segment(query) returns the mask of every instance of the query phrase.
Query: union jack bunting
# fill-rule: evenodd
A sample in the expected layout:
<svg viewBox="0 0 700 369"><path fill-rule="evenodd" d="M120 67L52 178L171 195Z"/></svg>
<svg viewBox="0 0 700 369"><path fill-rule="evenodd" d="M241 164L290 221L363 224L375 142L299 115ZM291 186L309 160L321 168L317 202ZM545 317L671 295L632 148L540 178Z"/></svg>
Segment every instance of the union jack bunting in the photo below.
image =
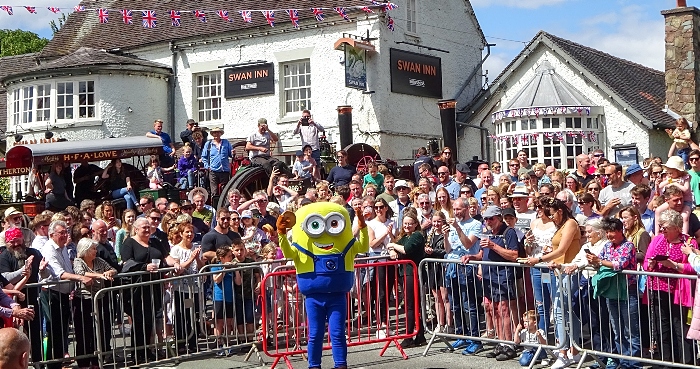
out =
<svg viewBox="0 0 700 369"><path fill-rule="evenodd" d="M172 10L170 12L171 25L177 27L178 27L182 24L181 23L180 11Z"/></svg>
<svg viewBox="0 0 700 369"><path fill-rule="evenodd" d="M374 13L374 12L371 8L367 7L363 7L360 9L367 13Z"/></svg>
<svg viewBox="0 0 700 369"><path fill-rule="evenodd" d="M249 23L253 22L252 21L252 16L251 11L247 10L243 11L239 11L239 13L241 16L244 22Z"/></svg>
<svg viewBox="0 0 700 369"><path fill-rule="evenodd" d="M202 22L207 22L206 17L206 13L200 10L196 10L194 11L193 12L194 16L200 20Z"/></svg>
<svg viewBox="0 0 700 369"><path fill-rule="evenodd" d="M325 17L321 8L312 8L312 11L317 21L322 21L326 18Z"/></svg>
<svg viewBox="0 0 700 369"><path fill-rule="evenodd" d="M298 29L299 27L299 25L298 20L299 22L298 10L292 9L288 10L286 10L287 14L288 14L291 21L294 27L294 28Z"/></svg>
<svg viewBox="0 0 700 369"><path fill-rule="evenodd" d="M58 13L62 10L60 8L56 7L48 7L47 9L52 12L54 13Z"/></svg>
<svg viewBox="0 0 700 369"><path fill-rule="evenodd" d="M394 23L394 19L389 16L387 16L387 28L393 32L395 30Z"/></svg>
<svg viewBox="0 0 700 369"><path fill-rule="evenodd" d="M127 24L133 24L133 15L132 10L123 9L119 12L121 12L122 18L124 23Z"/></svg>
<svg viewBox="0 0 700 369"><path fill-rule="evenodd" d="M393 10L398 8L399 7L395 4L390 2L387 2L384 6L385 10Z"/></svg>
<svg viewBox="0 0 700 369"><path fill-rule="evenodd" d="M233 21L229 18L229 14L227 10L218 10L217 13L217 15L223 19L228 22L229 22Z"/></svg>
<svg viewBox="0 0 700 369"><path fill-rule="evenodd" d="M98 16L99 20L99 23L106 24L104 23L108 23L109 15L109 13L107 9L97 9Z"/></svg>
<svg viewBox="0 0 700 369"><path fill-rule="evenodd" d="M274 27L274 11L270 10L263 10L261 11L265 18L268 24L272 27Z"/></svg>
<svg viewBox="0 0 700 369"><path fill-rule="evenodd" d="M142 24L144 28L155 28L157 23L157 21L156 12L152 10L145 10L143 11L142 12Z"/></svg>
<svg viewBox="0 0 700 369"><path fill-rule="evenodd" d="M77 5L79 6L75 6L74 9L75 12L81 12L85 11L85 7L81 5Z"/></svg>
<svg viewBox="0 0 700 369"><path fill-rule="evenodd" d="M30 13L34 14L38 13L36 11L36 7L25 6L25 9Z"/></svg>
<svg viewBox="0 0 700 369"><path fill-rule="evenodd" d="M8 15L13 15L13 10L11 6L0 6L0 8L8 13Z"/></svg>
<svg viewBox="0 0 700 369"><path fill-rule="evenodd" d="M336 7L334 8L333 8L341 17L347 21L350 21L349 17L347 15L345 8L341 7Z"/></svg>

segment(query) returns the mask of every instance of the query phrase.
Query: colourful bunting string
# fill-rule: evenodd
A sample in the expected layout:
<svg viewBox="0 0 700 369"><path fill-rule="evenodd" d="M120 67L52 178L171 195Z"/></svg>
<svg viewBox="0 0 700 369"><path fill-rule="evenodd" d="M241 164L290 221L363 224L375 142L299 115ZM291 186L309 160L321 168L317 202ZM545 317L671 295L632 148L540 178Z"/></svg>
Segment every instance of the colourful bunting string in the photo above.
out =
<svg viewBox="0 0 700 369"><path fill-rule="evenodd" d="M99 23L104 24L108 23L109 15L109 13L107 9L98 9L97 11L99 22Z"/></svg>
<svg viewBox="0 0 700 369"><path fill-rule="evenodd" d="M512 109L505 110L493 113L491 118L492 123L507 118L532 117L555 115L567 115L578 114L579 116L586 115L590 115L591 111L591 106L556 106L554 107L535 107Z"/></svg>
<svg viewBox="0 0 700 369"><path fill-rule="evenodd" d="M334 8L333 8L344 20L349 21L351 21L350 20L346 12L345 8L341 7L336 7Z"/></svg>
<svg viewBox="0 0 700 369"><path fill-rule="evenodd" d="M85 11L85 7L81 5L77 5L79 6L75 6L74 9L75 12L81 12Z"/></svg>
<svg viewBox="0 0 700 369"><path fill-rule="evenodd" d="M592 142L597 142L597 133L593 131L576 130L576 131L569 130L569 131L546 132L538 133L528 133L504 135L488 135L493 141L498 143L507 142L513 145L522 144L533 144L539 142L541 135L545 140L556 141L564 141L564 137L579 138Z"/></svg>
<svg viewBox="0 0 700 369"><path fill-rule="evenodd" d="M395 28L394 21L391 17L387 15L387 27L390 31L394 32Z"/></svg>
<svg viewBox="0 0 700 369"><path fill-rule="evenodd" d="M196 18L198 18L201 22L206 23L207 21L205 12L200 10L194 10L192 12Z"/></svg>
<svg viewBox="0 0 700 369"><path fill-rule="evenodd" d="M62 10L60 8L56 7L47 7L48 10L54 13L58 13Z"/></svg>
<svg viewBox="0 0 700 369"><path fill-rule="evenodd" d="M0 10L1 9L7 12L8 15L13 15L13 10L11 6L0 6Z"/></svg>
<svg viewBox="0 0 700 369"><path fill-rule="evenodd" d="M30 13L33 14L37 14L36 7L27 6L23 7Z"/></svg>
<svg viewBox="0 0 700 369"><path fill-rule="evenodd" d="M323 11L321 8L312 8L312 11L315 16L316 20L319 21L319 22L324 20L325 18Z"/></svg>

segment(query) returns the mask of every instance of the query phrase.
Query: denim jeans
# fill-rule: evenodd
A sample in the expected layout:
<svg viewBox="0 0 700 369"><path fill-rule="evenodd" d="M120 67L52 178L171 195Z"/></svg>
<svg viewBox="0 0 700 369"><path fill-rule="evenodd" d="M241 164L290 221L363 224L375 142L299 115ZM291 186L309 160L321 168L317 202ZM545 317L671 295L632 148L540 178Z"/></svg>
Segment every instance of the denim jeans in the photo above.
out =
<svg viewBox="0 0 700 369"><path fill-rule="evenodd" d="M535 357L537 351L537 347L530 347L532 348L527 348L523 351L519 360L519 364L524 367L529 366L532 361ZM543 348L538 356L536 360L542 360L547 358L547 353Z"/></svg>
<svg viewBox="0 0 700 369"><path fill-rule="evenodd" d="M569 294L578 288L579 282L578 274L574 274L574 279L571 275L563 274L560 280L555 276L553 272L550 272L550 277L552 282L554 301L555 335L559 344L563 343L563 347L571 347L574 341L579 343L580 331L580 326L576 323L571 329L571 338L566 332L565 325L569 320Z"/></svg>
<svg viewBox="0 0 700 369"><path fill-rule="evenodd" d="M531 268L530 273L532 284L534 297L536 305L536 310L539 316L538 328L548 333L549 319L549 314L551 306L552 294L551 287L551 283L542 283L542 273L549 273L549 269Z"/></svg>
<svg viewBox="0 0 700 369"><path fill-rule="evenodd" d="M454 320L455 334L473 337L479 337L479 325L477 305L477 299L475 287L473 284L473 278L468 278L467 283L471 282L470 286L458 283L458 278L452 278L448 287L450 306ZM465 325L467 318L469 326Z"/></svg>
<svg viewBox="0 0 700 369"><path fill-rule="evenodd" d="M639 323L639 310L637 289L636 284L628 287L628 300L607 299L607 305L610 318L615 337L615 345L618 351L621 355L635 357L641 357L641 341ZM638 362L630 360L620 360L620 364L626 368L642 368L642 364Z"/></svg>
<svg viewBox="0 0 700 369"><path fill-rule="evenodd" d="M195 185L195 170L191 170L187 172L187 176L185 177L179 178L178 183L178 187L181 189L190 189L194 187Z"/></svg>
<svg viewBox="0 0 700 369"><path fill-rule="evenodd" d="M135 202L137 197L133 191L133 189L128 191L126 187L119 189L111 191L111 197L114 199L124 198L128 209L136 210Z"/></svg>

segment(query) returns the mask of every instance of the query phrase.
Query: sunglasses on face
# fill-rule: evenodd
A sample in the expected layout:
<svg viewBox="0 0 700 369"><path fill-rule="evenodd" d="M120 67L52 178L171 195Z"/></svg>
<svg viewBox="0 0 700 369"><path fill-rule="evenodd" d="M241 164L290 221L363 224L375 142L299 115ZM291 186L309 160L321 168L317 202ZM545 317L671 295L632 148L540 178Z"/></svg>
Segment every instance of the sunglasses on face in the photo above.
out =
<svg viewBox="0 0 700 369"><path fill-rule="evenodd" d="M521 165L517 164L511 164L508 166L513 167L518 167Z"/></svg>
<svg viewBox="0 0 700 369"><path fill-rule="evenodd" d="M689 157L689 161L695 161L699 159L700 159L700 158L696 157Z"/></svg>
<svg viewBox="0 0 700 369"><path fill-rule="evenodd" d="M427 201L425 202L419 202L419 205L428 205L431 203Z"/></svg>
<svg viewBox="0 0 700 369"><path fill-rule="evenodd" d="M501 168L501 166L494 166L493 169L496 170L500 170Z"/></svg>
<svg viewBox="0 0 700 369"><path fill-rule="evenodd" d="M231 217L230 220L233 221L238 221L241 219L238 217Z"/></svg>
<svg viewBox="0 0 700 369"><path fill-rule="evenodd" d="M471 191L460 191L461 194L471 194Z"/></svg>
<svg viewBox="0 0 700 369"><path fill-rule="evenodd" d="M486 221L490 221L495 218L493 217L484 217L483 219Z"/></svg>
<svg viewBox="0 0 700 369"><path fill-rule="evenodd" d="M381 210L385 208L385 206L384 205L380 205L378 206L374 206L374 209L377 210Z"/></svg>
<svg viewBox="0 0 700 369"><path fill-rule="evenodd" d="M446 155L451 155L451 152L449 152L445 151L445 152L442 153Z"/></svg>
<svg viewBox="0 0 700 369"><path fill-rule="evenodd" d="M604 154L595 154L592 156L599 158L605 157L604 156Z"/></svg>

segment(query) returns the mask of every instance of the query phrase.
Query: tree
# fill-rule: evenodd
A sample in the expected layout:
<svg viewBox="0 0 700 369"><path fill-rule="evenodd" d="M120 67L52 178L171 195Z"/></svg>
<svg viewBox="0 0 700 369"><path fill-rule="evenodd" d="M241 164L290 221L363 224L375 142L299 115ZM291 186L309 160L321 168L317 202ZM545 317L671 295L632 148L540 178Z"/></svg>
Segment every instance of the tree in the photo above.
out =
<svg viewBox="0 0 700 369"><path fill-rule="evenodd" d="M67 20L67 18L66 13L61 13L61 16L55 20L51 20L50 22L50 26L52 30L52 33L55 37L55 35L63 26Z"/></svg>
<svg viewBox="0 0 700 369"><path fill-rule="evenodd" d="M48 42L48 40L40 37L36 34L29 31L3 29L5 30L0 30L0 57L2 57L37 52L41 51Z"/></svg>

